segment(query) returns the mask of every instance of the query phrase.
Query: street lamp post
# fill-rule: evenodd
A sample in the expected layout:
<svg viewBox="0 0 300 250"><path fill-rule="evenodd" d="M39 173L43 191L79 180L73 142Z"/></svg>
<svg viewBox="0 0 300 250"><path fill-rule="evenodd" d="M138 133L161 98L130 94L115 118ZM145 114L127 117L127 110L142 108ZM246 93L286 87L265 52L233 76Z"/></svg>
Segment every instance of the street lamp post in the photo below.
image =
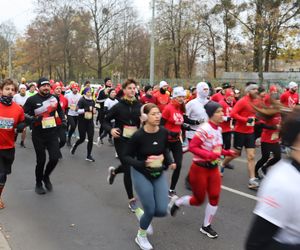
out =
<svg viewBox="0 0 300 250"><path fill-rule="evenodd" d="M150 57L150 85L153 86L154 84L154 52L155 54L154 45L154 39L155 33L154 35L155 25L155 0L152 0L152 12L151 29L151 40Z"/></svg>

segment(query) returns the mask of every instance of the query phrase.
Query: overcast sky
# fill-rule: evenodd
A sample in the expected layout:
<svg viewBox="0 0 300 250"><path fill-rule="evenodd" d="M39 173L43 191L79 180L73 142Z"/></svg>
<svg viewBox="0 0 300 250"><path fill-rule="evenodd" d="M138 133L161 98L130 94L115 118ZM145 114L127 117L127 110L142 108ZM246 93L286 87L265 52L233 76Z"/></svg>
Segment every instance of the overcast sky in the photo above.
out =
<svg viewBox="0 0 300 250"><path fill-rule="evenodd" d="M13 22L17 28L19 33L23 33L27 25L34 19L33 6L34 0L0 0L1 11L0 18L0 24L9 20ZM150 1L152 0L132 0L139 13L139 17L146 20L151 17Z"/></svg>

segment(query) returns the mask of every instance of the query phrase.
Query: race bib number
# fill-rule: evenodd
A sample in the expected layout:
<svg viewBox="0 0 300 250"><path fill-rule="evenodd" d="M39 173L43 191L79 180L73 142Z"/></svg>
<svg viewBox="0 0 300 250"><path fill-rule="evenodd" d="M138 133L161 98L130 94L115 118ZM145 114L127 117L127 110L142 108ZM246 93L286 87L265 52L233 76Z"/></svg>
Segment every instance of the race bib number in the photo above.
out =
<svg viewBox="0 0 300 250"><path fill-rule="evenodd" d="M71 104L69 108L71 109L69 110L76 111L76 104Z"/></svg>
<svg viewBox="0 0 300 250"><path fill-rule="evenodd" d="M93 113L91 112L85 112L84 114L84 118L88 120L92 119L93 117Z"/></svg>
<svg viewBox="0 0 300 250"><path fill-rule="evenodd" d="M56 124L55 117L51 116L52 117L46 117L42 119L42 128L44 129L56 127Z"/></svg>
<svg viewBox="0 0 300 250"><path fill-rule="evenodd" d="M131 138L133 134L137 131L137 127L135 126L124 126L123 131L123 137L127 138Z"/></svg>
<svg viewBox="0 0 300 250"><path fill-rule="evenodd" d="M97 103L95 104L95 108L96 108L100 109L100 105L101 104Z"/></svg>
<svg viewBox="0 0 300 250"><path fill-rule="evenodd" d="M164 158L164 156L162 155L157 155L159 156L154 155L150 156L149 156L147 160L151 161L147 164L148 167L155 168L160 168L162 165Z"/></svg>
<svg viewBox="0 0 300 250"><path fill-rule="evenodd" d="M279 139L279 132L274 132L273 134L272 132L271 139L271 140L275 140Z"/></svg>
<svg viewBox="0 0 300 250"><path fill-rule="evenodd" d="M0 129L13 129L14 125L14 119L12 118L0 117Z"/></svg>

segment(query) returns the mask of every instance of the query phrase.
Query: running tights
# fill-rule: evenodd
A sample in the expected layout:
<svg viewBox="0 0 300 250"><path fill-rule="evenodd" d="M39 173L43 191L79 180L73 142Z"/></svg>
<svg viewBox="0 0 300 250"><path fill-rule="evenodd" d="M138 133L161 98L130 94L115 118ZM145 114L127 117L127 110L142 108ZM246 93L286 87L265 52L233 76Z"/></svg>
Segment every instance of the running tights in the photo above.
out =
<svg viewBox="0 0 300 250"><path fill-rule="evenodd" d="M155 217L163 217L167 215L168 199L168 185L166 177L164 173L160 174L162 175L156 179L147 179L144 175L133 168L131 168L131 175L133 184L136 192L143 207L144 213L140 220L140 229L146 230L149 226L154 216Z"/></svg>
<svg viewBox="0 0 300 250"><path fill-rule="evenodd" d="M115 171L115 174L122 173L124 173L123 179L126 192L129 200L133 198L134 198L133 193L132 183L130 173L130 166L126 165L124 162L124 155L126 147L128 142L121 139L115 139L114 141L114 145L117 153L120 160L121 164Z"/></svg>
<svg viewBox="0 0 300 250"><path fill-rule="evenodd" d="M182 149L182 145L181 141L177 141L173 142L169 142L169 148L173 155L174 160L176 164L176 168L173 172L170 188L171 190L175 190L175 188L179 178L182 164L183 154Z"/></svg>
<svg viewBox="0 0 300 250"><path fill-rule="evenodd" d="M207 192L208 196L209 204L213 206L218 206L219 198L221 190L221 178L219 170L217 167L212 169L206 168L199 166L194 163L192 163L189 174L189 179L193 194L190 200L190 205L195 206L200 206L204 201Z"/></svg>
<svg viewBox="0 0 300 250"><path fill-rule="evenodd" d="M91 120L79 119L78 123L79 137L74 146L76 148L82 143L85 141L86 135L86 133L88 138L87 149L87 156L91 155L91 153L93 145L94 129L94 125L93 120Z"/></svg>

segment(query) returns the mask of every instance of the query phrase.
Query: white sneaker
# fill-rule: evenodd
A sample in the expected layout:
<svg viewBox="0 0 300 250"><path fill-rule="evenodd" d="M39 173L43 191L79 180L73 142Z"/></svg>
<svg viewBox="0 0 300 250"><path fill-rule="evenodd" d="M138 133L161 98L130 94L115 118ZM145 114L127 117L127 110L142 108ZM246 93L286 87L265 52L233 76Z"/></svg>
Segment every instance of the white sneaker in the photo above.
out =
<svg viewBox="0 0 300 250"><path fill-rule="evenodd" d="M256 190L258 189L260 184L259 183L259 179L257 178L251 178L250 180L249 178L248 187L250 189Z"/></svg>
<svg viewBox="0 0 300 250"><path fill-rule="evenodd" d="M142 250L152 250L153 248L149 241L148 242L147 236L141 236L138 234L135 239L135 241Z"/></svg>
<svg viewBox="0 0 300 250"><path fill-rule="evenodd" d="M138 221L140 221L140 219L144 213L144 212L141 208L137 208L135 212L136 218L137 216ZM153 235L153 228L152 224L150 224L147 229L146 231L148 233L146 234Z"/></svg>

